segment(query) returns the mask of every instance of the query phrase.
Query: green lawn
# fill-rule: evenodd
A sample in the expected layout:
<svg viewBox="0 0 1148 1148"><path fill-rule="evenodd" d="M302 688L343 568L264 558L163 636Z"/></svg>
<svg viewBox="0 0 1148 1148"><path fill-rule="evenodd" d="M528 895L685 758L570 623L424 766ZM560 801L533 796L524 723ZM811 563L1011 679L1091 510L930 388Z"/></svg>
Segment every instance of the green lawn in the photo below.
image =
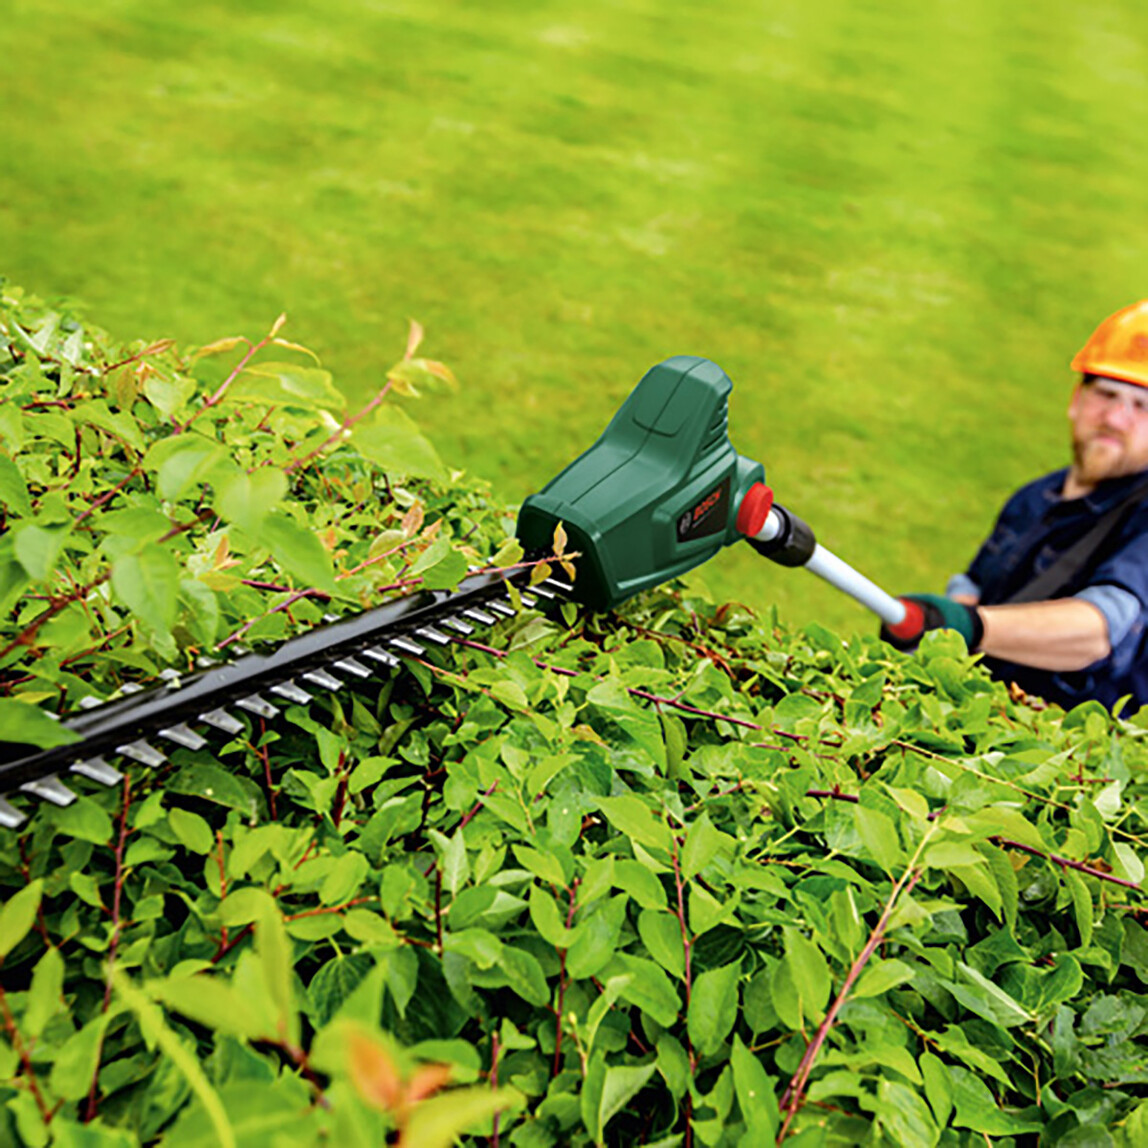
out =
<svg viewBox="0 0 1148 1148"><path fill-rule="evenodd" d="M590 442L643 371L671 353L715 358L734 379L732 437L741 451L761 458L780 499L807 518L827 545L895 591L933 588L964 562L1012 487L1064 461L1068 360L1101 316L1148 292L1148 9L1133 0L1049 0L1036 4L834 0L661 4L307 0L188 5L167 0L0 0L0 272L42 295L77 295L96 321L123 335L171 335L189 343L262 330L286 308L290 334L316 347L351 396L367 396L402 349L408 315L427 326L426 352L454 366L463 390L418 408L444 454L517 502ZM703 576L716 592L779 607L790 622L821 621L846 630L872 625L865 613L806 575L759 562L745 547L710 563Z"/></svg>

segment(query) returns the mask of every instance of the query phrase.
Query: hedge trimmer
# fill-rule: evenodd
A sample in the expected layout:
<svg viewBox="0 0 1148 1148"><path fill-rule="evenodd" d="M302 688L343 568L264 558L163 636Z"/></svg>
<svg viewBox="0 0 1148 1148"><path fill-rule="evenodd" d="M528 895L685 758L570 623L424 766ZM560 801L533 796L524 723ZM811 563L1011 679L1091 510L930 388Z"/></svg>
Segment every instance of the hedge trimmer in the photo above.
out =
<svg viewBox="0 0 1148 1148"><path fill-rule="evenodd" d="M390 673L402 662L516 613L516 602L528 607L567 597L596 610L609 610L634 594L684 574L743 536L759 553L785 566L804 566L874 611L888 625L904 624L907 608L821 546L803 520L774 502L761 465L738 454L728 439L728 398L733 384L719 367L704 359L678 355L649 370L594 444L522 505L516 533L530 559L549 555L559 528L565 533L575 576L570 582L551 576L530 585L540 566L533 561L514 571L472 574L453 591L422 591L362 613L338 617L266 651L251 651L223 664L207 662L190 675L169 670L155 687L124 686L117 697L63 717L60 724L75 738L47 750L0 741L0 827L17 828L27 816L11 799L20 793L65 806L77 797L61 775L77 774L108 787L120 783L119 758L156 768L167 760L156 742L203 749L212 730L232 737L246 729L236 711L267 719L278 716L280 704L308 704L317 690L341 690L351 682Z"/></svg>

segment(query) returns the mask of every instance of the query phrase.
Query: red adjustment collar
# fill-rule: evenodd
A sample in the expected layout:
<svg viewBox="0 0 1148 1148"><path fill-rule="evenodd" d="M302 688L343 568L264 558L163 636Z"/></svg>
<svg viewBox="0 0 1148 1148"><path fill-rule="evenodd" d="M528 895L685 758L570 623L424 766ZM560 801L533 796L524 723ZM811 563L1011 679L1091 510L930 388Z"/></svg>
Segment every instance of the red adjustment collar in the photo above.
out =
<svg viewBox="0 0 1148 1148"><path fill-rule="evenodd" d="M772 489L759 482L752 485L742 500L737 512L736 525L739 532L752 538L763 528L774 501L774 494Z"/></svg>

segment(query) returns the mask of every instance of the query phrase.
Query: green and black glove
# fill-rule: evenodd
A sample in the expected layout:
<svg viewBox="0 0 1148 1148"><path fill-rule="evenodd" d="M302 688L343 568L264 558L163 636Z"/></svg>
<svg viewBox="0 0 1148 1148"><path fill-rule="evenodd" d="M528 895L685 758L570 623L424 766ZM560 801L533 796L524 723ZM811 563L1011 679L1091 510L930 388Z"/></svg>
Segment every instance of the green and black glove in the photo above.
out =
<svg viewBox="0 0 1148 1148"><path fill-rule="evenodd" d="M915 651L925 631L939 629L953 629L962 636L970 652L976 652L983 637L984 627L979 610L940 595L928 594L905 595L898 599L907 607L905 619L896 625L882 625L880 637L894 647L904 651Z"/></svg>

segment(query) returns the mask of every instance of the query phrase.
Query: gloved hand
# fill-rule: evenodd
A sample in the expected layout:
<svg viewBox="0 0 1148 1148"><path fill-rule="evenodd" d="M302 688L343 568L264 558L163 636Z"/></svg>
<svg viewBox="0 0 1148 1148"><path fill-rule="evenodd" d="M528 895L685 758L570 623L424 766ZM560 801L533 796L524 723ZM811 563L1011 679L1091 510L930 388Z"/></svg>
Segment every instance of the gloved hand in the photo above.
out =
<svg viewBox="0 0 1148 1148"><path fill-rule="evenodd" d="M906 606L906 618L896 626L883 625L880 632L881 638L898 649L905 651L915 650L926 631L943 628L955 630L962 636L970 652L976 652L983 637L984 625L978 609L962 604L943 596L931 594L904 595L898 599Z"/></svg>

